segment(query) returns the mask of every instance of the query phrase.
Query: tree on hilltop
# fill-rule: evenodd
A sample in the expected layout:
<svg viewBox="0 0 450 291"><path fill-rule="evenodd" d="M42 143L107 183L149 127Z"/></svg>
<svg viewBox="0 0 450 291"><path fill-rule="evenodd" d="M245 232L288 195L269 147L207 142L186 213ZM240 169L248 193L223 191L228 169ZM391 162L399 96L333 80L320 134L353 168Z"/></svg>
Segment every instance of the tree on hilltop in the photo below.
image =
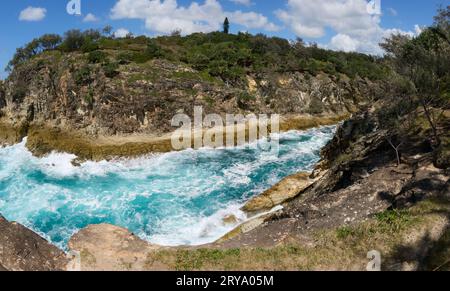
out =
<svg viewBox="0 0 450 291"><path fill-rule="evenodd" d="M226 17L223 25L223 31L225 34L229 34L230 23L228 17Z"/></svg>

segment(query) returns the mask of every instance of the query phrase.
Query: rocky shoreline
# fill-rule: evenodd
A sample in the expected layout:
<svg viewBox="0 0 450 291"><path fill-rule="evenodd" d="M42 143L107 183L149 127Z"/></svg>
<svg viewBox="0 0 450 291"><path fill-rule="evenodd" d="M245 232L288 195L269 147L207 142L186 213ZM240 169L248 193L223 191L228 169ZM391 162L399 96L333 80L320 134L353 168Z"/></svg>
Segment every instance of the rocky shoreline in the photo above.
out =
<svg viewBox="0 0 450 291"><path fill-rule="evenodd" d="M9 222L0 215L0 270L17 271L48 271L65 270L69 260L64 252L51 244L37 234L25 227L15 222Z"/></svg>
<svg viewBox="0 0 450 291"><path fill-rule="evenodd" d="M27 239L23 239L20 235L16 237L4 237L5 241L0 242L0 246L6 248L13 242L16 246L10 250L20 254L27 253L30 246L30 241L40 241L45 252L37 250L39 255L30 258L30 262L20 257L16 259L22 262L18 266L10 261L16 261L14 253L0 253L0 267L2 262L5 270L70 270L77 266L77 260L85 261L91 266L93 261L101 263L95 265L95 269L107 270L114 269L114 262L121 259L119 253L125 253L123 258L138 257L135 253L142 254L149 250L172 249L161 246L153 245L138 238L127 230L119 227L105 224L88 226L72 237L69 243L70 252L66 254L35 233L21 225L14 222L8 222L0 216L2 223L19 227L19 233L25 233ZM20 141L23 137L27 136L27 147L38 157L54 151L72 153L81 156L83 160L88 159L99 160L107 158L130 157L151 153L172 152L170 136L157 138L143 137L152 141L145 143L129 142L122 145L113 142L103 145L97 145L96 152L88 141L95 143L96 141L86 136L78 138L77 134L65 132L57 129L41 128L37 126L17 127L8 126L0 123L5 130L1 137L4 144L12 144ZM234 230L219 239L217 243L223 242L238 235L255 229L276 212L276 207L297 196L299 186L305 188L315 180L307 178L311 174L299 173L285 179L264 193L250 200L243 208L250 218ZM280 126L280 131L305 130L321 126L333 125L348 118L347 114L341 115L322 117L303 115L292 115L282 118ZM151 146L158 143L167 145L159 150ZM271 204L260 204L265 199L271 199ZM47 146L34 146L36 140ZM283 192L287 187L291 188L289 193ZM297 184L292 184L292 179L298 180ZM135 150L141 145L143 151ZM0 228L0 233L7 231ZM56 259L56 264L49 263ZM104 251L109 249L112 254ZM137 139L131 136L130 140ZM74 253L81 256L73 256ZM111 142L115 139L110 137ZM89 269L86 265L82 267ZM45 137L40 134L45 133ZM130 248L134 250L130 253Z"/></svg>
<svg viewBox="0 0 450 291"><path fill-rule="evenodd" d="M205 246L170 248L149 244L122 228L109 225L92 225L82 230L69 241L70 252L79 254L82 270L167 270L173 268L172 257L181 253L192 254L215 251L228 253L236 249L249 251L262 247L274 251L283 246L294 244L306 248L312 247L319 248L329 243L317 241L317 233L338 233L337 238L350 236L359 226L374 223L374 217L391 209L419 204L417 211L430 211L420 216L420 227L412 224L417 220L410 218L411 227L400 228L409 239L410 250L398 257L393 254L395 243L381 242L374 238L379 249L383 250L388 262L386 269L420 269L424 259L430 254L432 247L447 235L450 221L449 195L450 191L448 169L439 169L433 165L433 157L425 147L417 145L402 157L406 162L400 167L395 166L393 152L385 142L384 132L368 125L377 121L369 114L361 114L344 123L339 129L334 140L322 150L322 159L313 174L301 173L288 177L267 191L249 201L244 208L252 218L216 242ZM61 259L62 252L47 244L36 234L27 235L44 246L49 252L39 252L39 256L15 266L14 253L0 254L0 265L7 269L37 269L33 262L57 262L43 264L47 268L59 269L62 263L74 264L74 259ZM351 255L361 254L361 258L339 266L332 262L327 265L313 265L313 269L363 269L364 249ZM16 248L19 254L28 251L29 243L20 238L11 238L17 241ZM431 235L429 247L421 249L420 244L425 235ZM437 206L423 201L440 201ZM300 258L311 260L306 253ZM19 233L31 231L22 228ZM249 266L243 269L259 269ZM3 225L12 225L4 220ZM272 209L271 213L260 213Z"/></svg>
<svg viewBox="0 0 450 291"><path fill-rule="evenodd" d="M170 132L158 135L138 134L107 136L91 136L80 131L68 130L64 130L57 127L50 127L44 124L36 124L16 126L6 123L0 119L0 145L9 145L20 142L23 138L27 137L27 147L35 156L43 156L53 151L73 154L77 156L79 160L93 160L97 161L122 157L126 158L140 156L152 153L164 153L174 151L172 144ZM348 118L349 114L318 116L292 114L282 117L280 124L280 131L284 132L292 130L304 130L320 126L333 125ZM234 133L235 137L239 134L236 130ZM246 139L248 140L248 132L246 132Z"/></svg>

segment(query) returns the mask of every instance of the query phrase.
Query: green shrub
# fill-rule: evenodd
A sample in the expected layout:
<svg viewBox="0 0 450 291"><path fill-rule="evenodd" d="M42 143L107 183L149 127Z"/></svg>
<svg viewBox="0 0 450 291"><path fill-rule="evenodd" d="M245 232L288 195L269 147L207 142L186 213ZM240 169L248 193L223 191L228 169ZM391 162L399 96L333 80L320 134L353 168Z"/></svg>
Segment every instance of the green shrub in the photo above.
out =
<svg viewBox="0 0 450 291"><path fill-rule="evenodd" d="M81 51L84 53L94 52L95 51L99 49L99 45L95 42L91 40L87 40L81 47Z"/></svg>
<svg viewBox="0 0 450 291"><path fill-rule="evenodd" d="M104 62L98 50L117 50L119 54L116 59L119 64L138 63L145 63L156 58L163 58L172 62L183 62L195 69L232 85L243 85L247 74L295 72L308 72L313 75L323 72L334 75L344 74L352 78L360 77L374 80L385 79L389 77L390 70L380 59L362 54L331 51L314 46L306 46L301 42L291 43L283 38L269 37L262 34L253 36L247 33L240 33L236 35L218 32L206 33L196 33L183 37L178 34L153 38L143 37L116 39L101 36L97 30L82 31L78 30L71 30L65 33L64 39L59 49L66 52L79 51L90 53L90 63ZM44 46L38 41L33 41L25 47L19 49L8 67L11 68L28 60L46 48L55 48L60 41L57 36L46 36Z"/></svg>
<svg viewBox="0 0 450 291"><path fill-rule="evenodd" d="M87 84L91 82L91 70L89 66L83 66L77 71L76 72L74 77L77 85L83 85Z"/></svg>
<svg viewBox="0 0 450 291"><path fill-rule="evenodd" d="M86 95L85 94L84 101L90 106L92 106L94 102L94 93L91 87Z"/></svg>
<svg viewBox="0 0 450 291"><path fill-rule="evenodd" d="M119 74L118 70L119 68L119 64L115 62L106 62L102 67L104 71L106 77L111 78L113 78Z"/></svg>
<svg viewBox="0 0 450 291"><path fill-rule="evenodd" d="M128 52L121 52L117 57L117 59L118 63L123 65L128 64L132 61L133 55L132 53Z"/></svg>
<svg viewBox="0 0 450 291"><path fill-rule="evenodd" d="M149 58L158 58L163 56L164 55L162 50L160 46L153 40L150 40L147 46L145 53Z"/></svg>
<svg viewBox="0 0 450 291"><path fill-rule="evenodd" d="M83 34L80 30L70 30L66 32L64 36L64 40L60 47L63 51L65 51L69 52L78 50L83 46L85 42L85 38Z"/></svg>
<svg viewBox="0 0 450 291"><path fill-rule="evenodd" d="M107 61L107 54L101 51L93 51L88 54L88 62L91 63L95 64L98 63L103 63Z"/></svg>
<svg viewBox="0 0 450 291"><path fill-rule="evenodd" d="M99 44L99 48L104 49L117 50L122 48L122 39L103 38L101 38L98 43Z"/></svg>

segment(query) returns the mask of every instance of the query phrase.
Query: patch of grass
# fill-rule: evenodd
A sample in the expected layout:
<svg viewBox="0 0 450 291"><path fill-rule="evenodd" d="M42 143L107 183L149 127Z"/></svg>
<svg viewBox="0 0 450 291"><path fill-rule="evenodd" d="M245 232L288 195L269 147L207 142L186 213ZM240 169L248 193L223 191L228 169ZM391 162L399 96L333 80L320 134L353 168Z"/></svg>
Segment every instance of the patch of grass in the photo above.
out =
<svg viewBox="0 0 450 291"><path fill-rule="evenodd" d="M347 239L349 237L354 235L355 233L354 229L348 226L344 226L344 227L339 228L336 230L336 234L338 239Z"/></svg>
<svg viewBox="0 0 450 291"><path fill-rule="evenodd" d="M120 64L125 65L130 63L131 55L131 53L127 52L121 52L115 56L115 58L119 63Z"/></svg>
<svg viewBox="0 0 450 291"><path fill-rule="evenodd" d="M155 58L153 56L148 54L144 52L131 52L127 57L127 61L130 62L132 62L138 64L144 64Z"/></svg>
<svg viewBox="0 0 450 291"><path fill-rule="evenodd" d="M376 219L378 222L379 229L383 231L398 231L402 230L411 225L413 221L413 217L408 210L389 210L376 215Z"/></svg>
<svg viewBox="0 0 450 291"><path fill-rule="evenodd" d="M349 161L352 159L352 155L350 154L345 153L341 153L334 161L334 165L338 165Z"/></svg>
<svg viewBox="0 0 450 291"><path fill-rule="evenodd" d="M198 270L210 265L220 265L227 264L227 261L231 260L231 261L240 259L241 249L218 250L220 249L199 249L191 251L189 250L163 251L150 255L147 262L150 266L155 261L161 261L169 266L173 269L179 271Z"/></svg>
<svg viewBox="0 0 450 291"><path fill-rule="evenodd" d="M375 216L373 220L352 226L347 226L332 230L323 230L315 232L311 236L314 242L312 246L294 242L269 248L214 249L174 250L169 249L155 252L149 255L147 268L151 270L157 261L172 270L364 270L368 262L366 257L368 251L377 250L381 252L386 263L383 267L388 268L398 262L392 260L394 252L400 247L405 246L405 238L421 229L428 229L439 219L437 215L444 212L448 214L449 206L441 201L425 201L407 210L394 210L386 211ZM448 232L439 242L433 256L435 260L430 264L435 267L444 263L449 250L450 233ZM443 271L450 267L444 266Z"/></svg>

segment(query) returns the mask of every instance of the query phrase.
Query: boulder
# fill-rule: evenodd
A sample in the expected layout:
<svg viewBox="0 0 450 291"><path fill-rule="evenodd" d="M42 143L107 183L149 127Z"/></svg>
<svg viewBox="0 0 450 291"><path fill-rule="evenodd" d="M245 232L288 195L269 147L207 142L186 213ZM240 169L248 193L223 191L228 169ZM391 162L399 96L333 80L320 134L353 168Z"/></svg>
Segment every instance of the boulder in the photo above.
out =
<svg viewBox="0 0 450 291"><path fill-rule="evenodd" d="M288 201L298 196L302 192L313 184L316 180L310 178L311 174L302 172L290 176L284 179L280 182L271 188L260 195L255 197L246 203L242 210L248 213L256 213L270 210L276 206Z"/></svg>
<svg viewBox="0 0 450 291"><path fill-rule="evenodd" d="M232 225L238 223L239 219L234 215L230 214L230 215L225 216L222 220L225 225Z"/></svg>
<svg viewBox="0 0 450 291"><path fill-rule="evenodd" d="M8 221L0 215L0 270L19 271L52 271L65 270L68 260L64 252L48 242L37 234L25 227L17 223Z"/></svg>
<svg viewBox="0 0 450 291"><path fill-rule="evenodd" d="M73 236L69 242L69 248L71 253L75 255L74 260L79 260L78 264L83 271L90 270L116 271L121 270L145 270L148 262L148 254L160 248L145 241L137 237L126 229L108 224L101 224L97 225L90 225ZM77 262L72 264L76 266Z"/></svg>

